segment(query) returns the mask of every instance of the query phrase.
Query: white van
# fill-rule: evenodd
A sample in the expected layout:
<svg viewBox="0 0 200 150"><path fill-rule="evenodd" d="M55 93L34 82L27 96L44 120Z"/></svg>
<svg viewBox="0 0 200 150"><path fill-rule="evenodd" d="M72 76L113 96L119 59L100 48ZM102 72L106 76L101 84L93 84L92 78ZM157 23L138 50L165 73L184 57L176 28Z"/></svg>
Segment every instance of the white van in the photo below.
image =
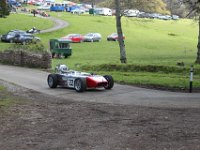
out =
<svg viewBox="0 0 200 150"><path fill-rule="evenodd" d="M112 10L109 8L95 8L95 13L98 15L111 16L112 16Z"/></svg>

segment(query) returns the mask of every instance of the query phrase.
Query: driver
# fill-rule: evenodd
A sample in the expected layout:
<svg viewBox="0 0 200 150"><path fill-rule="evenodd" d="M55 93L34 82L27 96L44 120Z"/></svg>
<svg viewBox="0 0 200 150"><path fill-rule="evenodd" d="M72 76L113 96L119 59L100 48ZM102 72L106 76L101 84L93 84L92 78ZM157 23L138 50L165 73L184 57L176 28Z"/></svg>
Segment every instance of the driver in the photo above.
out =
<svg viewBox="0 0 200 150"><path fill-rule="evenodd" d="M59 68L60 73L62 73L63 74L68 72L68 67L65 65L60 65Z"/></svg>

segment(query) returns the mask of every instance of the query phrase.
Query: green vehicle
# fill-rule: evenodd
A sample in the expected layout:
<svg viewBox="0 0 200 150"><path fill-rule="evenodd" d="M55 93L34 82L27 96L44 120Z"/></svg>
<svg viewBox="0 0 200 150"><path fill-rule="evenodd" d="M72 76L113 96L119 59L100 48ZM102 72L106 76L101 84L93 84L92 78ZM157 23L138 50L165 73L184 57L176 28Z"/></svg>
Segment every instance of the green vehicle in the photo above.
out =
<svg viewBox="0 0 200 150"><path fill-rule="evenodd" d="M70 45L71 41L71 40L55 39L50 39L49 43L50 45L50 49L52 56L52 58L56 57L60 58L63 57L68 58L66 57L71 56L72 52L72 49Z"/></svg>

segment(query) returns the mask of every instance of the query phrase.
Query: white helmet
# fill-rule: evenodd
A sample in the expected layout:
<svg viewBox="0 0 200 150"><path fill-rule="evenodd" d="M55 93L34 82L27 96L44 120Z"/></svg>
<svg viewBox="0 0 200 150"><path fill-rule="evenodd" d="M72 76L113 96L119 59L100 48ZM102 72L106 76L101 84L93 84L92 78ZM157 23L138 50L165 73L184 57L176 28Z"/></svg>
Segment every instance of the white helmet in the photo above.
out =
<svg viewBox="0 0 200 150"><path fill-rule="evenodd" d="M60 72L63 73L68 71L68 67L65 65L60 65L59 68Z"/></svg>

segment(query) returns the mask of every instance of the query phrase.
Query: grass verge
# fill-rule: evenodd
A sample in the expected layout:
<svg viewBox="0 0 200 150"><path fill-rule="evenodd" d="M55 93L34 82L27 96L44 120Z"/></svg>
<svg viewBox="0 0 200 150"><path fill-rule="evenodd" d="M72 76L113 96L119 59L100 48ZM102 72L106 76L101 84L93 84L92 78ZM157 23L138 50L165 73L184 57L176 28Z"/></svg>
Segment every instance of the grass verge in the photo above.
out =
<svg viewBox="0 0 200 150"><path fill-rule="evenodd" d="M0 111L5 112L7 111L7 109L15 104L20 103L21 100L17 97L15 96L13 96L13 94L7 91L7 90L4 86L0 85Z"/></svg>

